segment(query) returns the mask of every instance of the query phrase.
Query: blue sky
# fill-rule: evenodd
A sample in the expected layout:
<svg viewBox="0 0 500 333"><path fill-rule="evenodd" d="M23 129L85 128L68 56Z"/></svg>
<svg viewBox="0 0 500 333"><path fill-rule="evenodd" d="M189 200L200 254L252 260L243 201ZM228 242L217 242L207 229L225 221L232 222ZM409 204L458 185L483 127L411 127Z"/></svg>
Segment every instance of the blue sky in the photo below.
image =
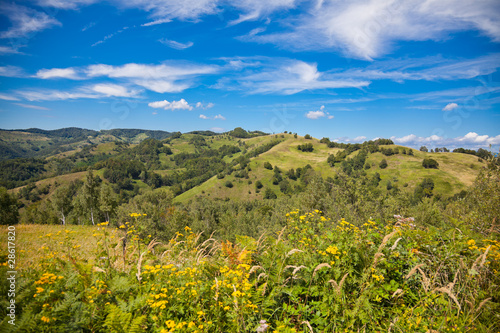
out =
<svg viewBox="0 0 500 333"><path fill-rule="evenodd" d="M34 0L0 3L0 128L15 129L35 127L49 129L73 126L92 129L135 128L177 131L205 130L224 131L240 126L246 129L273 132L289 131L348 142L356 142L380 137L391 138L397 143L409 146L489 148L490 143L496 152L500 145L500 2L493 0L366 1L228 0Z"/></svg>

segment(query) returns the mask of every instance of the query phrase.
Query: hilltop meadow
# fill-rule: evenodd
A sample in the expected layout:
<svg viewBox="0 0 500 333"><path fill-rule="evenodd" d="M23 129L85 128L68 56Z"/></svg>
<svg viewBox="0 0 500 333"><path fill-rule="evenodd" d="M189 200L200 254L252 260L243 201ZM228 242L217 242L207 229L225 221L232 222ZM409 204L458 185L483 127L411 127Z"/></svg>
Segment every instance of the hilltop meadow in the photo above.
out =
<svg viewBox="0 0 500 333"><path fill-rule="evenodd" d="M498 332L500 328L500 162L487 150L456 149L452 152L444 147L404 148L385 138L351 145L289 133L269 134L238 129L221 134L203 130L189 133L133 130L90 131L72 128L54 131L30 130L1 132L1 244L15 241L15 252L1 246L2 277L13 269L7 265L14 258L17 272L15 296L15 325L8 313L10 283L3 278L1 289L1 331L14 332L423 332Z"/></svg>

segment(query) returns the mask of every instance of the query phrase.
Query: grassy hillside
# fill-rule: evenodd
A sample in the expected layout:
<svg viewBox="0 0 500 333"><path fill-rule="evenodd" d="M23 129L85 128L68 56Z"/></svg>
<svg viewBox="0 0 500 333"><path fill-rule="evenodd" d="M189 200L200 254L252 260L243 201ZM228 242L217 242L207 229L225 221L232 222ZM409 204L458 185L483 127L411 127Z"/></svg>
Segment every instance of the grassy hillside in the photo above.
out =
<svg viewBox="0 0 500 333"><path fill-rule="evenodd" d="M299 136L295 138L290 134L283 134L285 140L268 151L252 159L250 165L249 179L239 179L232 174L222 179L211 178L208 182L181 195L175 199L181 202L199 196L236 199L241 198L262 198L262 190L260 194L255 193L255 183L258 179L263 183L265 188L271 188L278 195L282 195L278 186L271 183L273 172L264 168L264 163L268 162L285 172L291 169L302 168L309 165L324 177L334 177L339 170L339 166L331 167L327 162L328 156L344 150L340 148L328 148L326 144L320 143L318 139L307 140ZM412 191L425 178L431 178L435 184L435 193L440 195L449 196L459 192L472 184L484 162L480 162L476 156L458 153L426 153L413 149L414 156L401 154L386 156L379 152L368 155L367 162L372 167L364 171L370 176L379 173L382 180L379 186L380 190L385 189L388 180L401 189ZM249 149L253 146L266 143L273 139L273 135L269 136L243 140ZM423 158L433 158L439 163L439 169L425 169L422 165ZM310 142L314 148L313 152L298 151L297 146ZM386 159L388 167L382 170L379 166L382 159ZM385 148L393 148L410 149L406 147L394 145L386 145ZM234 186L230 189L223 185L230 180ZM348 159L357 155L359 150L349 155Z"/></svg>

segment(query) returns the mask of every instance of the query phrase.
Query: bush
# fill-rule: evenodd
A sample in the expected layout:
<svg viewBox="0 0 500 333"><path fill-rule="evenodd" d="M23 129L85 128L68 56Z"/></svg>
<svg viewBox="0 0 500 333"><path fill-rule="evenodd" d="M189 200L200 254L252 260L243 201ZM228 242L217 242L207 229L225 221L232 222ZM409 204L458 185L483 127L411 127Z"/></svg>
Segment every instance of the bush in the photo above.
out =
<svg viewBox="0 0 500 333"><path fill-rule="evenodd" d="M436 169L437 169L439 165L438 162L433 159L427 158L429 159L424 159L422 163L422 166L427 169L431 168Z"/></svg>
<svg viewBox="0 0 500 333"><path fill-rule="evenodd" d="M304 143L306 144L298 145L297 147L299 151L307 152L311 152L315 149L314 148L312 144L313 143Z"/></svg>
<svg viewBox="0 0 500 333"><path fill-rule="evenodd" d="M273 169L273 167L270 162L267 162L267 160L264 164L264 168L271 170Z"/></svg>
<svg viewBox="0 0 500 333"><path fill-rule="evenodd" d="M270 188L266 188L264 195L264 199L276 199L277 197L277 196Z"/></svg>
<svg viewBox="0 0 500 333"><path fill-rule="evenodd" d="M304 138L309 140L312 139L311 135L307 134L304 136Z"/></svg>
<svg viewBox="0 0 500 333"><path fill-rule="evenodd" d="M255 182L255 185L256 189L261 189L263 186L262 182L259 180Z"/></svg>
<svg viewBox="0 0 500 333"><path fill-rule="evenodd" d="M382 169L385 169L388 165L387 161L385 159L381 159L383 160L379 163L379 167Z"/></svg>
<svg viewBox="0 0 500 333"><path fill-rule="evenodd" d="M228 188L232 188L233 187L233 183L230 181L226 181L224 185L224 186Z"/></svg>

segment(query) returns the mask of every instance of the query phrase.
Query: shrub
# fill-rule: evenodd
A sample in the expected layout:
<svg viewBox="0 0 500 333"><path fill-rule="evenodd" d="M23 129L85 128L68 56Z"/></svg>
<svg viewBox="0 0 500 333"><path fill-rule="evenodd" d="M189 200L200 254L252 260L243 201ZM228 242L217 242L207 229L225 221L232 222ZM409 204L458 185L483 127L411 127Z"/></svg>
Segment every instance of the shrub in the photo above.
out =
<svg viewBox="0 0 500 333"><path fill-rule="evenodd" d="M270 188L266 188L264 195L264 199L276 199L277 197L277 196Z"/></svg>
<svg viewBox="0 0 500 333"><path fill-rule="evenodd" d="M427 158L423 160L422 165L424 168L428 169L430 168L437 169L439 165L437 161L433 159Z"/></svg>
<svg viewBox="0 0 500 333"><path fill-rule="evenodd" d="M273 167L271 163L266 161L264 164L264 168L271 170L273 169Z"/></svg>
<svg viewBox="0 0 500 333"><path fill-rule="evenodd" d="M256 190L257 189L261 189L263 186L262 182L259 180L258 179L255 183Z"/></svg>
<svg viewBox="0 0 500 333"><path fill-rule="evenodd" d="M232 188L233 187L233 183L230 181L226 181L224 185L224 186L228 188Z"/></svg>
<svg viewBox="0 0 500 333"><path fill-rule="evenodd" d="M379 163L379 167L382 169L385 169L388 165L387 161L385 159L381 159L383 160Z"/></svg>
<svg viewBox="0 0 500 333"><path fill-rule="evenodd" d="M307 133L304 137L304 138L309 140L312 139L312 136L308 134Z"/></svg>

